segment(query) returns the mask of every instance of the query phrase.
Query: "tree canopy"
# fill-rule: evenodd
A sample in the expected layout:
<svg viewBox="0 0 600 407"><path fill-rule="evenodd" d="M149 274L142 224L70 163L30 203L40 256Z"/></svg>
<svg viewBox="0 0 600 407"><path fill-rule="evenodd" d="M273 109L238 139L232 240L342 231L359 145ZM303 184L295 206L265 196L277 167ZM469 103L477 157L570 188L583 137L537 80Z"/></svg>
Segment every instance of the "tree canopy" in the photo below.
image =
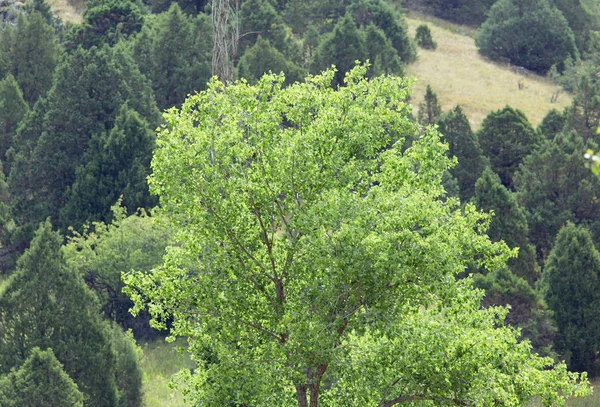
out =
<svg viewBox="0 0 600 407"><path fill-rule="evenodd" d="M585 391L585 382L577 384L578 375L567 373L565 366L531 354L529 341L519 342L516 330L496 327L506 312L499 308L479 309L480 292L472 291L469 279L455 279L468 263L494 269L501 267L511 253L503 243L492 243L484 233L487 217L468 204L462 210L455 199L444 199L441 179L452 163L435 128L421 129L411 119L407 81L396 77L365 78L367 68L359 65L346 74L344 87L332 88L333 70L284 88L282 76L265 75L254 87L243 82L227 86L213 79L205 92L189 97L181 110L171 109L165 116L166 126L159 132L150 181L151 190L160 197L161 212L174 226L176 245L168 249L164 265L150 273L132 273L126 278L138 311L148 303L155 325L162 326L172 317L172 335L189 337L191 351L199 367L188 377L193 401L208 406L238 405L305 406L329 405L334 406L394 405L422 400L439 405L467 404L478 406L522 403L537 393L547 406ZM419 134L405 150L404 135Z"/></svg>

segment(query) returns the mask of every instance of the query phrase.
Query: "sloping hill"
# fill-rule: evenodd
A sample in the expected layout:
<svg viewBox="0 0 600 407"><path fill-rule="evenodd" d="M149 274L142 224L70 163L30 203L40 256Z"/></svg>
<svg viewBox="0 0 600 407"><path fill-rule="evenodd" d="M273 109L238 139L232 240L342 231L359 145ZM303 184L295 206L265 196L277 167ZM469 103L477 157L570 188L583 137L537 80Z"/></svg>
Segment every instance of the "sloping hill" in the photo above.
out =
<svg viewBox="0 0 600 407"><path fill-rule="evenodd" d="M52 8L55 14L59 16L65 23L73 23L77 24L82 22L82 13L85 5L83 0L47 0L47 2Z"/></svg>
<svg viewBox="0 0 600 407"><path fill-rule="evenodd" d="M438 47L433 51L418 49L419 59L407 68L407 75L418 79L414 85L412 102L416 110L423 97L427 83L435 91L444 112L458 104L462 106L474 128L479 128L483 119L490 111L502 108L507 104L524 112L534 127L538 125L549 110L554 108L560 110L571 103L572 98L546 78L528 73L521 69L507 65L503 66L486 60L478 54L474 39L474 30L422 16L408 15L408 26L413 37L418 24L428 23ZM553 103L550 99L559 92L558 99Z"/></svg>

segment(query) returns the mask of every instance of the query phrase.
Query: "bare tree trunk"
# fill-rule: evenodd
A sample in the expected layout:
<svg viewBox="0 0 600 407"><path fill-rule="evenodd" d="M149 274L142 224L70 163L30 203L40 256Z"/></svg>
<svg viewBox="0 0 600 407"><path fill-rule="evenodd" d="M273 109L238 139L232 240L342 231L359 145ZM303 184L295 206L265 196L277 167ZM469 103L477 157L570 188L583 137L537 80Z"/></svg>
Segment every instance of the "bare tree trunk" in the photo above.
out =
<svg viewBox="0 0 600 407"><path fill-rule="evenodd" d="M234 72L233 61L237 53L238 42L239 38L239 0L212 0L213 47L212 70L213 75L217 76L219 80L226 84L233 81L234 77Z"/></svg>
<svg viewBox="0 0 600 407"><path fill-rule="evenodd" d="M309 407L308 403L307 394L307 390L306 386L298 385L296 385L296 390L298 403L298 407Z"/></svg>

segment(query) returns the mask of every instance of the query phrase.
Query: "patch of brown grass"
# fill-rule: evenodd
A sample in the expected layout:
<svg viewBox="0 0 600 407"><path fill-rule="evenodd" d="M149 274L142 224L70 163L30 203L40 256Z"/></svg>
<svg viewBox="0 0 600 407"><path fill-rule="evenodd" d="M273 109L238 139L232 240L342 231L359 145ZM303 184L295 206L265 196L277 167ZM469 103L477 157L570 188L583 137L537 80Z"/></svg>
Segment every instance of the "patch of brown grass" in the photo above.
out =
<svg viewBox="0 0 600 407"><path fill-rule="evenodd" d="M423 97L428 83L436 94L444 112L460 104L467 115L474 129L478 129L482 121L491 111L500 109L507 105L523 110L534 127L538 125L550 109L561 110L571 103L572 97L544 77L536 75L522 75L516 72L515 67L501 65L485 60L477 51L474 40L474 30L424 16L411 14L407 17L409 32L413 37L418 25L426 23L430 26L433 38L437 43L437 50L418 50L418 60L406 68L406 75L417 79L414 85L412 102L416 111ZM558 100L553 103L550 99L559 91Z"/></svg>
<svg viewBox="0 0 600 407"><path fill-rule="evenodd" d="M82 16L84 10L85 4L84 0L46 0L51 7L54 13L62 19L64 23L71 23L78 24L83 21Z"/></svg>

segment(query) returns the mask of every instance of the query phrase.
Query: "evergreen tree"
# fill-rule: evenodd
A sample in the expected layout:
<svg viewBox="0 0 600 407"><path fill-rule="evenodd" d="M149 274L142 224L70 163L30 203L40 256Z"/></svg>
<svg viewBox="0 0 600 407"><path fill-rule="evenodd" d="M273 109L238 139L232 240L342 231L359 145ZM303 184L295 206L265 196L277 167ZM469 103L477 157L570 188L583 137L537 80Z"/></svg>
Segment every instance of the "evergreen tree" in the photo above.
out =
<svg viewBox="0 0 600 407"><path fill-rule="evenodd" d="M0 81L0 160L7 174L9 169L6 160L6 151L10 148L14 134L18 125L28 110L28 106L24 99L18 84L12 75L9 75Z"/></svg>
<svg viewBox="0 0 600 407"><path fill-rule="evenodd" d="M454 168L450 169L450 172L457 180L460 192L460 196L463 201L467 201L473 196L476 182L487 165L487 160L483 155L479 143L478 137L472 130L468 119L458 104L455 108L444 114L438 122L440 133L444 135L445 139L449 146L448 153L449 157L456 157L458 162Z"/></svg>
<svg viewBox="0 0 600 407"><path fill-rule="evenodd" d="M560 230L556 239L556 243L549 255L543 277L546 302L553 311L560 335L559 348L564 354L570 369L577 371L586 371L593 376L597 371L596 355L600 347L600 255L594 246L592 238L588 231L569 223Z"/></svg>
<svg viewBox="0 0 600 407"><path fill-rule="evenodd" d="M540 73L545 73L554 65L561 66L567 58L578 59L578 52L575 43L574 35L562 13L547 0L498 0L492 7L486 20L477 31L476 44L483 55L495 60L506 58L513 64Z"/></svg>
<svg viewBox="0 0 600 407"><path fill-rule="evenodd" d="M57 71L54 84L46 100L39 108L35 107L33 117L41 117L40 123L27 118L17 133L18 138L40 137L30 142L35 146L31 151L17 151L11 154L23 161L12 167L9 182L15 201L14 213L21 226L38 222L49 215L58 222L60 210L65 206L69 197L68 191L75 181L77 168L85 165L88 157L85 153L89 147L92 136L108 132L114 127L116 117L125 102L154 128L158 122L158 113L149 84L125 49L121 46L110 48L106 46L99 49L94 47L88 50L79 48L63 59ZM28 149L28 142L18 148Z"/></svg>
<svg viewBox="0 0 600 407"><path fill-rule="evenodd" d="M576 76L576 85L572 105L565 111L566 121L565 128L577 131L585 140L592 139L596 139L597 130L600 125L600 83L597 76L597 69L595 65L592 70L582 69L580 73Z"/></svg>
<svg viewBox="0 0 600 407"><path fill-rule="evenodd" d="M207 16L203 14L196 17L185 15L181 10L177 3L173 3L167 12L159 15L152 19L136 37L133 43L133 55L142 73L150 79L158 107L162 110L182 103L188 94L204 89L211 75L212 27Z"/></svg>
<svg viewBox="0 0 600 407"><path fill-rule="evenodd" d="M492 112L484 119L481 128L478 133L479 140L484 154L490 159L491 168L499 175L503 185L510 189L514 189L513 180L514 175L524 158L532 152L538 141L539 137L523 113L519 110L506 106L504 109Z"/></svg>
<svg viewBox="0 0 600 407"><path fill-rule="evenodd" d="M415 36L415 41L421 48L428 49L437 49L437 43L433 40L431 32L428 25L424 24L420 24L417 28Z"/></svg>
<svg viewBox="0 0 600 407"><path fill-rule="evenodd" d="M274 73L285 73L286 83L288 84L303 80L306 75L304 70L292 62L286 59L284 55L275 48L266 40L259 36L257 42L250 48L248 48L240 60L237 67L237 77L246 79L251 83L256 83L264 73L268 73L270 71Z"/></svg>
<svg viewBox="0 0 600 407"><path fill-rule="evenodd" d="M0 294L0 373L8 373L9 369L21 366L30 355L35 347L52 348L56 357L84 395L86 407L105 407L116 406L117 394L115 383L115 359L111 346L110 334L99 315L96 300L79 276L67 268L61 250L62 238L58 233L52 232L50 222L45 222L38 229L29 249L18 259L17 268Z"/></svg>
<svg viewBox="0 0 600 407"><path fill-rule="evenodd" d="M138 407L142 406L142 371L140 367L140 358L142 351L137 346L131 332L124 333L118 325L112 324L110 329L111 333L112 348L114 352L116 361L115 370L115 379L117 386L117 407Z"/></svg>
<svg viewBox="0 0 600 407"><path fill-rule="evenodd" d="M583 154L588 147L597 150L594 145L585 144L580 136L574 132L560 134L553 140L544 141L524 162L514 179L519 203L526 209L530 240L536 247L539 262L542 263L552 247L556 236L561 227L568 221L587 225L595 237L600 237L600 209L597 198L600 187L600 182L586 166Z"/></svg>
<svg viewBox="0 0 600 407"><path fill-rule="evenodd" d="M464 24L472 26L477 26L485 21L487 13L496 0L424 0L423 2L427 11L440 18L446 19L460 24Z"/></svg>
<svg viewBox="0 0 600 407"><path fill-rule="evenodd" d="M83 407L83 394L78 390L77 386L65 372L61 364L54 355L51 349L42 352L39 348L33 348L30 355L19 369L12 372L5 376L0 378L0 404L4 407Z"/></svg>
<svg viewBox="0 0 600 407"><path fill-rule="evenodd" d="M138 208L150 208L156 204L155 198L150 196L146 179L150 172L150 162L155 143L155 136L153 131L141 116L124 104L121 109L110 132L93 135L84 159L84 165L77 169L75 181L70 190L67 203L61 211L62 225L82 225L87 222L99 220L106 221L110 218L111 207L121 195L124 205L134 211Z"/></svg>
<svg viewBox="0 0 600 407"><path fill-rule="evenodd" d="M563 113L559 112L555 109L551 109L546 115L536 130L547 139L552 140L559 133L564 129L566 121L566 114L564 111Z"/></svg>
<svg viewBox="0 0 600 407"><path fill-rule="evenodd" d="M24 15L20 16L15 27L6 26L2 35L2 42L5 42L0 53L8 54L1 58L7 58L9 64L7 73L11 73L16 79L23 94L23 98L31 106L50 89L55 68L57 64L60 50L54 28L47 24L42 15L36 11L28 16Z"/></svg>
<svg viewBox="0 0 600 407"><path fill-rule="evenodd" d="M475 194L472 201L479 210L486 212L493 211L495 216L491 220L488 232L489 237L493 241L503 240L510 248L519 247L518 257L509 259L508 264L510 268L517 276L522 278L532 285L539 278L539 271L536 259L535 249L528 240L528 227L525 212L517 202L515 194L502 185L499 176L487 167L475 185Z"/></svg>
<svg viewBox="0 0 600 407"><path fill-rule="evenodd" d="M419 104L418 117L418 122L424 125L431 125L436 123L439 119L442 113L440 104L439 104L436 93L432 89L430 85L427 85L426 92L424 96L424 100Z"/></svg>
<svg viewBox="0 0 600 407"><path fill-rule="evenodd" d="M387 38L385 32L371 22L363 31L366 55L372 65L368 71L369 76L375 76L383 74L390 74L399 76L403 76L403 65L401 60L393 46L391 41Z"/></svg>

